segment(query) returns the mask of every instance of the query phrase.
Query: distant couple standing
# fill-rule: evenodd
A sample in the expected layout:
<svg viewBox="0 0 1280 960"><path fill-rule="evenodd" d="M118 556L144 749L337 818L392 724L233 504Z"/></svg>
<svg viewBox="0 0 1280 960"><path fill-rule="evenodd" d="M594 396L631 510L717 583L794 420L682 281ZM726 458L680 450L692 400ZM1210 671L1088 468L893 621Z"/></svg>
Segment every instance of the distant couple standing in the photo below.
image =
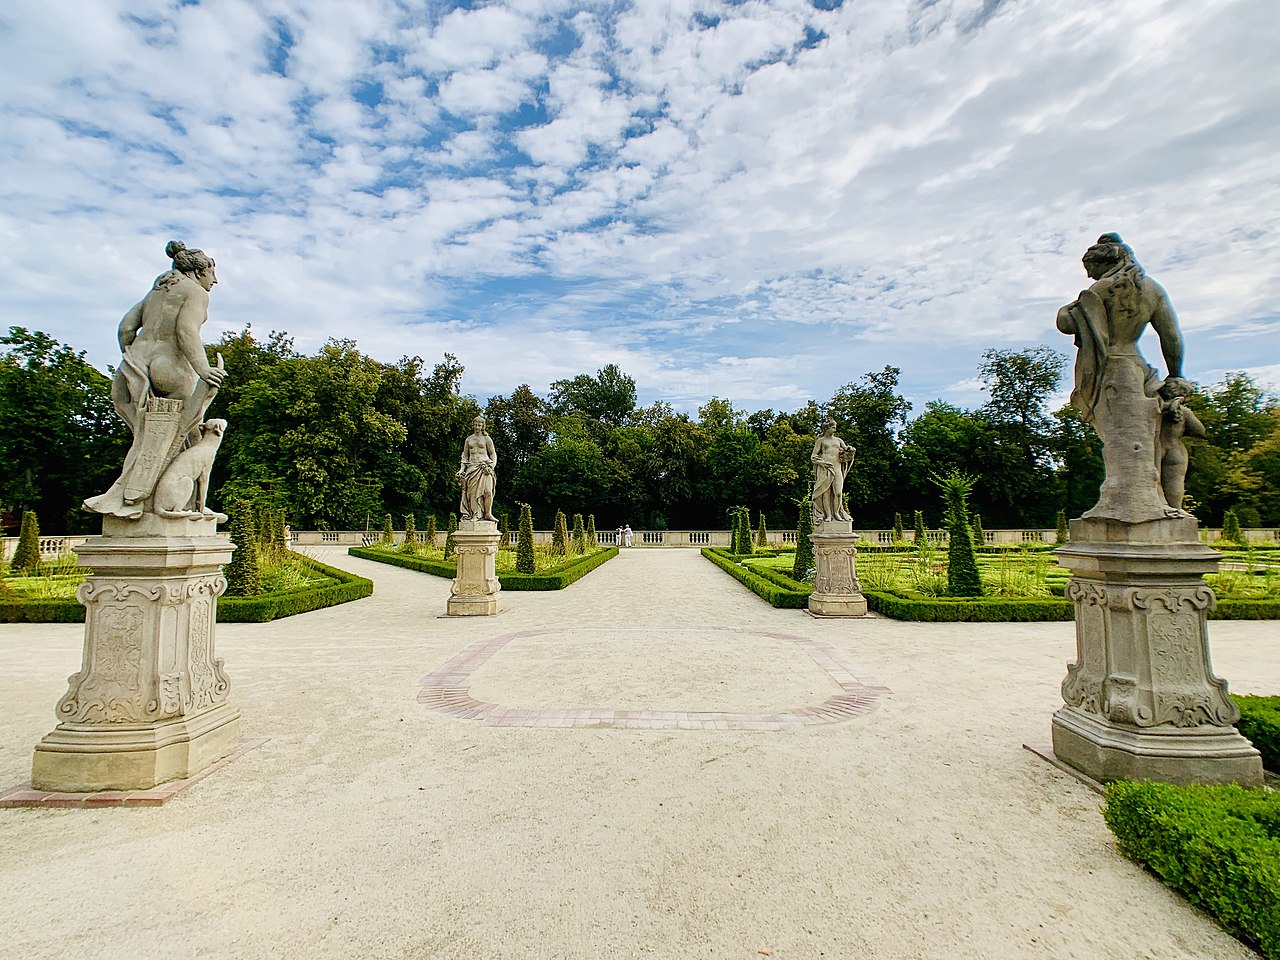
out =
<svg viewBox="0 0 1280 960"><path fill-rule="evenodd" d="M633 532L628 523L625 527L621 526L616 529L616 545L621 546L629 547L633 546Z"/></svg>

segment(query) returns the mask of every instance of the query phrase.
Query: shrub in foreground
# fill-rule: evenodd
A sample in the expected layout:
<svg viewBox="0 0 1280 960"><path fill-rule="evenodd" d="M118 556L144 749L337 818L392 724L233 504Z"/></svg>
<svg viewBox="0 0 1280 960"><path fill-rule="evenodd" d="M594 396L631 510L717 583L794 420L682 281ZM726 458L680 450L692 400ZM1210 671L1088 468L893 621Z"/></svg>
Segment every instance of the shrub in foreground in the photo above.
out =
<svg viewBox="0 0 1280 960"><path fill-rule="evenodd" d="M1167 783L1120 781L1107 786L1104 818L1116 837L1119 851L1147 866L1191 902L1209 911L1231 932L1260 951L1268 960L1280 960L1280 827L1280 794L1231 786L1177 786Z"/></svg>

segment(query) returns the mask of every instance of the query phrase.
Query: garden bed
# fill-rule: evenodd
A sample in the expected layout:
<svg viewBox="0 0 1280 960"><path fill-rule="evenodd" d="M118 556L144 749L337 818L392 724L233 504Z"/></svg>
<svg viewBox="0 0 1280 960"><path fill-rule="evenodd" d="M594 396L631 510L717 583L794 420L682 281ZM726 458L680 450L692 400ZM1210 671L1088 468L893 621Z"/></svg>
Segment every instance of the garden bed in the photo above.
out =
<svg viewBox="0 0 1280 960"><path fill-rule="evenodd" d="M288 559L298 574L289 580L296 584L252 597L223 596L218 601L217 622L264 622L311 611L370 596L374 589L371 581L300 554L290 553ZM25 598L8 596L0 599L0 623L74 623L85 621L85 608L78 601L64 597ZM60 586L73 596L75 589L91 572L85 568L78 568L78 574L47 579L52 581L65 580Z"/></svg>
<svg viewBox="0 0 1280 960"><path fill-rule="evenodd" d="M540 591L564 589L618 554L618 547L600 548L597 552L568 558L566 562L539 570L532 574L524 574L513 571L499 571L498 581L504 590L519 591ZM431 557L422 557L375 547L351 547L348 551L349 555L359 558L392 565L449 579L456 577L456 564Z"/></svg>
<svg viewBox="0 0 1280 960"><path fill-rule="evenodd" d="M703 547L701 554L741 583L748 589L775 607L797 609L806 608L813 588L809 585L797 582L779 571L751 568L742 565L738 556L722 548Z"/></svg>

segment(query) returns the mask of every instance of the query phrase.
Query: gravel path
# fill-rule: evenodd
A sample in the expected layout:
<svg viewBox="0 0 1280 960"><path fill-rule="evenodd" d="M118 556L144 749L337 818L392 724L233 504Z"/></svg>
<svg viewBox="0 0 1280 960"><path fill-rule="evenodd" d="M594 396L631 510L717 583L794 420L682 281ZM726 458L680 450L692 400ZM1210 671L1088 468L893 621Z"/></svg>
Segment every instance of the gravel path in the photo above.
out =
<svg viewBox="0 0 1280 960"><path fill-rule="evenodd" d="M507 611L494 618L443 619L448 581L315 549L315 556L375 579L373 598L265 625L222 625L218 637L247 735L271 740L159 809L0 810L0 958L519 958L1032 958L1251 958L1254 954L1114 850L1094 793L1020 748L1023 741L1045 741L1073 643L1072 624L911 625L883 619L836 621L772 609L691 550L633 549L561 593L506 593ZM891 691L864 717L788 730L574 729L499 726L445 715L416 701L422 678L479 640L522 631L470 677L472 696L507 707L778 711L831 695L836 685L801 649L768 640L770 632L822 641ZM29 779L32 746L53 726L53 707L80 661L79 625L0 625L0 789ZM1273 623L1213 623L1215 667L1241 692L1280 692Z"/></svg>

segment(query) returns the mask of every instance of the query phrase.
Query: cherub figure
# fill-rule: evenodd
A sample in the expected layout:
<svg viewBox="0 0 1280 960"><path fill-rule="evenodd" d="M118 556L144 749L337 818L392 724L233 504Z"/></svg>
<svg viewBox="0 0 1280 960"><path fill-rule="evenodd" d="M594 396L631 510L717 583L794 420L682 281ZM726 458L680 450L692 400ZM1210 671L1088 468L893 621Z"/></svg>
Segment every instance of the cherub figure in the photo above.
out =
<svg viewBox="0 0 1280 960"><path fill-rule="evenodd" d="M1158 391L1160 403L1161 419L1157 449L1157 463L1163 495L1169 507L1180 510L1185 494L1185 477L1188 465L1188 453L1182 439L1186 434L1197 437L1205 437L1205 428L1185 402L1194 392L1193 384L1184 379L1171 377L1165 381Z"/></svg>

